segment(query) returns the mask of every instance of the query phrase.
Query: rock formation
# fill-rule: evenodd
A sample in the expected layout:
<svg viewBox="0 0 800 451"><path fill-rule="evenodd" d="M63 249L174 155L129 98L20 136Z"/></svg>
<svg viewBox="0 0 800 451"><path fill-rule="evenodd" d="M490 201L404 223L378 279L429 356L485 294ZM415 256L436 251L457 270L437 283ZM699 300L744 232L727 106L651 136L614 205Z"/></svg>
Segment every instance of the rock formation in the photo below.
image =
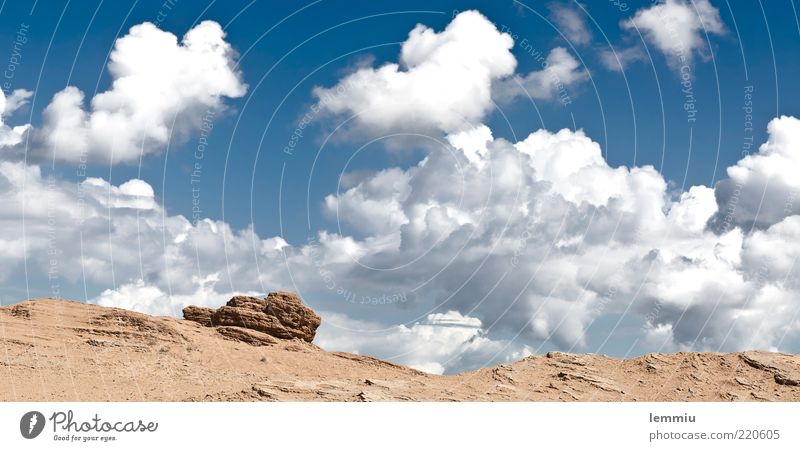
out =
<svg viewBox="0 0 800 451"><path fill-rule="evenodd" d="M224 337L231 340L244 342L254 346L264 346L278 343L276 339L264 333L244 328L233 326L220 326L215 328L218 333Z"/></svg>
<svg viewBox="0 0 800 451"><path fill-rule="evenodd" d="M212 318L213 313L214 315L215 310L211 308L194 306L188 306L183 309L183 313L184 319L196 322L205 326L209 327L213 327Z"/></svg>
<svg viewBox="0 0 800 451"><path fill-rule="evenodd" d="M320 317L311 309L304 305L296 294L288 292L271 292L264 299L248 296L235 296L225 305L215 310L209 308L190 306L183 309L184 318L201 324L208 327L214 327L223 336L256 345L270 344L270 336L282 339L300 339L309 343L313 341L317 329L321 323Z"/></svg>

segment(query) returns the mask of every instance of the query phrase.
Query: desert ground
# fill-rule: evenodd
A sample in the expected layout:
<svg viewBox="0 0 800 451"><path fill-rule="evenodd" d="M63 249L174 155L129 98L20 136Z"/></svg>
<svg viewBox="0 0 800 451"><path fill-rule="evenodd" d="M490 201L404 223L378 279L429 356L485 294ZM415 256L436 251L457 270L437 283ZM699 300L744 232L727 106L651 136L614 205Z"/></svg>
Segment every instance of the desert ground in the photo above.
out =
<svg viewBox="0 0 800 451"><path fill-rule="evenodd" d="M554 353L526 358L513 363L447 376L432 375L367 356L326 351L310 342L307 328L302 338L286 338L234 325L216 327L193 320L150 316L130 311L56 299L35 299L0 308L0 379L0 401L800 401L800 356L763 352L650 354L626 360L597 355ZM298 306L291 313L297 318Z"/></svg>

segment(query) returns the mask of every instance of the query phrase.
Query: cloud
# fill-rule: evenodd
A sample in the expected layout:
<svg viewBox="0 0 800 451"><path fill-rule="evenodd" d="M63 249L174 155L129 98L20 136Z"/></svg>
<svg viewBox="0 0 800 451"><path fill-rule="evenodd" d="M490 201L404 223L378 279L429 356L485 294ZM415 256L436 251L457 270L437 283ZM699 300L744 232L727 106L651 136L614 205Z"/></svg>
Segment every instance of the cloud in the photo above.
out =
<svg viewBox="0 0 800 451"><path fill-rule="evenodd" d="M104 197L100 199L107 208L119 209L124 208L139 210L152 210L156 208L155 196L153 188L147 183L138 179L132 179L118 186L111 185L103 179L99 178L88 178L82 182L83 189L104 193Z"/></svg>
<svg viewBox="0 0 800 451"><path fill-rule="evenodd" d="M677 226L688 231L698 233L703 232L710 217L718 212L715 195L715 191L711 188L703 186L693 186L686 192L681 193L679 200L670 210L667 219Z"/></svg>
<svg viewBox="0 0 800 451"><path fill-rule="evenodd" d="M407 222L407 218L400 208L400 204L408 195L408 180L411 175L396 168L380 171L365 181L339 195L329 195L325 197L324 207L329 216L335 218L338 222L356 226L370 234L389 234L397 230L403 224ZM371 208L363 208L366 204L371 204Z"/></svg>
<svg viewBox="0 0 800 451"><path fill-rule="evenodd" d="M213 273L204 277L192 276L191 281L196 288L194 292L181 292L171 293L163 291L159 286L147 283L141 279L125 283L117 288L104 290L97 296L92 299L92 303L103 306L124 308L130 310L146 312L153 315L172 316L180 315L182 308L188 305L215 307L222 305L235 295L243 294L253 296L263 295L257 291L237 292L217 292L216 286L219 281L219 273Z"/></svg>
<svg viewBox="0 0 800 451"><path fill-rule="evenodd" d="M27 260L32 278L54 276L54 283L64 288L85 282L89 293L93 287L101 287L96 302L113 303L153 313L179 315L184 303L220 303L234 292L262 292L264 287L287 287L290 282L282 264L285 241L278 237L263 239L257 237L252 228L235 230L227 223L205 219L193 223L183 216L168 214L155 196L152 187L142 180L133 179L117 186L99 178L88 178L76 185L42 173L41 167L20 162L0 162L0 198L4 199L4 208L0 220L0 245L4 250L0 267L0 280L8 281L14 271ZM272 265L258 270L256 258Z"/></svg>
<svg viewBox="0 0 800 451"><path fill-rule="evenodd" d="M450 372L508 360L545 349L600 351L597 343L634 352L675 350L795 349L798 344L798 269L800 215L776 216L752 233L735 224L723 232L705 226L718 213L718 191L699 185L673 198L663 177L651 167L610 167L603 158L600 146L581 131L537 131L516 144L495 137L482 125L451 136L452 148L431 151L416 165L364 174L345 191L327 196L326 205L337 207L353 234L321 230L313 241L291 245L279 237L260 238L251 227L236 231L224 222L206 219L193 223L182 216L167 214L147 182L135 179L116 186L97 178L74 185L42 174L40 167L10 162L0 162L0 195L6 201L0 223L2 247L0 278L7 280L27 258L29 277L46 277L55 266L59 284L86 283L98 289L91 302L136 309L150 313L178 315L185 304L219 305L236 292L259 293L277 288L300 289L308 304L324 312L319 344L328 348L374 354L433 372ZM778 118L769 125L770 140L755 154L733 166L729 174L737 181L747 167L746 188L755 179L753 171L776 167L762 159L776 159L787 174L768 173L776 180L791 184L789 159L797 147L796 118ZM389 300L376 319L363 319L353 303L341 298ZM608 328L619 320L629 325L625 333Z"/></svg>
<svg viewBox="0 0 800 451"><path fill-rule="evenodd" d="M33 92L23 89L18 89L13 91L9 97L6 97L4 92L0 94L0 114L7 116L12 114L22 107L28 104Z"/></svg>
<svg viewBox="0 0 800 451"><path fill-rule="evenodd" d="M718 213L715 189L699 185L673 198L663 177L653 167L610 167L603 159L600 146L580 131L538 131L516 144L493 138L482 126L450 138L458 158L445 151L432 151L418 165L405 170L408 177L392 176L403 183L382 185L388 191L375 198L370 184L385 176L379 173L346 191L350 211L370 212L378 200L392 199L395 214L404 218L391 244L374 250L366 243L378 241L399 222L385 229L357 220L351 225L367 238L354 240L358 264L335 269L339 283L354 291L397 290L414 286L419 299L431 299L445 308L478 318L488 334L520 334L521 343L591 350L598 344L587 340L588 331L604 318L624 318L640 325L635 338L642 350L777 348L797 345L796 317L800 309L790 301L797 285L792 264L795 249L790 246L778 260L766 259L772 241L794 239L799 230L794 216L782 218L768 229L752 234L738 227L719 234L705 226ZM770 139L757 158L796 146L794 135L786 130L788 118L770 126ZM632 340L607 329L609 347L628 350ZM731 168L733 178L741 165L750 168L752 157ZM783 312L782 318L769 317L770 308ZM381 271L366 268L395 268Z"/></svg>
<svg viewBox="0 0 800 451"><path fill-rule="evenodd" d="M317 101L315 108L339 119L353 122L344 131L356 129L372 137L405 132L436 134L455 134L474 128L493 110L495 103L508 103L520 97L533 99L570 101L568 89L588 79L588 75L576 58L563 47L553 48L542 62L542 69L525 74L514 74L517 62L511 51L514 41L509 34L500 32L493 23L476 11L466 11L457 15L443 31L437 32L421 24L416 26L402 46L399 63L389 63L377 68L361 66L330 88L315 87L312 92Z"/></svg>
<svg viewBox="0 0 800 451"><path fill-rule="evenodd" d="M457 133L448 135L446 139L453 148L461 150L469 162L473 164L481 165L488 154L487 144L493 140L492 133L490 129L485 125L481 125L477 127Z"/></svg>
<svg viewBox="0 0 800 451"><path fill-rule="evenodd" d="M382 356L419 370L435 374L451 374L470 369L518 360L532 354L526 346L512 343L506 340L493 340L486 336L479 319L462 315L456 311L428 314L425 319L409 326L399 325L388 327L378 323L358 321L337 313L323 312L322 316L327 319L320 328L315 343L328 350Z"/></svg>
<svg viewBox="0 0 800 451"><path fill-rule="evenodd" d="M563 102L569 102L570 96L567 89L575 86L588 79L588 73L581 69L582 64L563 47L556 47L550 51L544 63L542 70L532 71L524 76L516 75L508 79L503 80L497 83L494 90L494 97L498 102L507 103L521 97L525 98L529 97L538 100L552 100L559 99Z"/></svg>
<svg viewBox="0 0 800 451"><path fill-rule="evenodd" d="M207 111L216 111L223 108L223 97L235 98L243 96L247 89L234 65L235 52L225 40L225 33L217 22L204 21L187 32L180 43L175 35L146 22L131 28L126 36L118 39L110 55L108 68L113 81L110 90L94 95L87 110L83 92L71 86L57 93L43 112L44 125L36 131L37 145L34 156L49 157L64 161L129 162L138 160L141 156L161 151L171 139L183 137L188 131L199 128Z"/></svg>
<svg viewBox="0 0 800 451"><path fill-rule="evenodd" d="M299 289L307 302L324 313L319 342L329 348L371 353L433 372L450 372L498 361L512 360L544 348L599 351L599 342L622 352L693 349L798 348L797 259L800 228L795 201L799 120L784 116L769 123L769 141L728 169L729 178L714 187L696 186L683 193L671 193L662 175L652 167L611 167L604 159L600 146L581 130L537 131L517 142L494 137L491 129L481 123L499 92L509 100L523 94L498 88L512 80L533 96L554 97L553 73L564 83L586 76L566 49L553 49L543 70L510 80L517 62L509 51L513 43L478 12L462 13L441 33L418 25L403 46L399 64L357 69L331 89L315 88L318 107L333 115L358 114L355 125L371 133L430 130L443 135L443 146L430 149L416 164L342 176L343 188L324 197L323 211L345 226L339 231L319 230L309 242L288 244L282 237L260 237L252 225L238 230L221 220L194 220L167 211L148 182L136 178L117 185L96 177L72 184L19 161L0 161L0 248L0 280L11 281L24 264L27 277L50 282L51 289L86 284L91 302L177 316L186 303L219 305L233 293L261 293L273 289ZM209 107L222 108L218 92L233 98L245 90L231 64L232 53L217 24L205 23L190 31L179 46L175 37L143 24L117 42L110 67L114 81L112 89L95 97L86 111L80 91L70 87L57 94L47 109L40 136L59 144L58 158L70 159L88 152L96 161L138 158L142 135L151 143L166 142L172 117L181 117L178 130L185 129ZM145 50L184 60L162 74L143 62ZM666 16L687 5L672 1L637 13L647 23L658 6ZM353 300L367 298L389 303L366 314ZM96 125L130 120L131 131ZM2 106L24 102L24 92ZM172 91L172 99L149 95ZM710 5L697 7L711 17Z"/></svg>
<svg viewBox="0 0 800 451"><path fill-rule="evenodd" d="M768 125L769 140L755 153L750 153L727 169L728 178L718 182L715 188L716 197L719 210L711 225L718 231L726 231L737 225L747 230L753 227L763 229L779 222L787 217L800 214L800 181L797 176L800 170L800 120L790 116L782 116L772 120Z"/></svg>
<svg viewBox="0 0 800 451"><path fill-rule="evenodd" d="M660 175L651 166L629 170L625 167L611 168L605 162L599 145L587 137L581 130L574 132L567 129L563 129L556 133L540 130L531 134L524 140L514 145L516 149L530 157L534 180L547 182L551 191L557 193L565 199L575 204L588 203L594 206L607 206L612 201L617 201L619 207L632 212L638 209L636 197L627 195L635 189L646 189L637 194L652 196L653 203L658 204L664 203L659 198L663 197L666 186Z"/></svg>
<svg viewBox="0 0 800 451"><path fill-rule="evenodd" d="M667 58L671 65L679 66L690 63L695 53L703 55L707 50L706 45L705 34L724 35L727 31L718 11L708 0L667 0L645 8L638 9L633 17L622 22L621 26L628 30L637 30L643 33L645 38L663 53Z"/></svg>
<svg viewBox="0 0 800 451"><path fill-rule="evenodd" d="M492 109L491 86L493 81L511 75L516 67L516 60L510 51L514 42L509 35L499 32L491 22L475 10L459 13L443 31L437 32L421 24L413 29L402 46L399 63L389 63L378 68L364 67L347 76L332 88L317 87L312 91L318 101L317 107L330 114L354 118L355 123L370 133L378 135L398 131L436 131L455 132L476 124Z"/></svg>
<svg viewBox="0 0 800 451"><path fill-rule="evenodd" d="M30 124L18 126L10 127L4 123L4 119L15 112L21 107L27 104L33 92L22 89L19 89L12 92L8 98L1 89L0 91L0 158L4 154L8 152L8 148L12 148L22 143L27 133L30 129Z"/></svg>
<svg viewBox="0 0 800 451"><path fill-rule="evenodd" d="M643 49L639 45L627 48L619 49L601 49L597 51L602 65L609 70L620 72L626 68L632 63L639 61L644 61L648 58Z"/></svg>
<svg viewBox="0 0 800 451"><path fill-rule="evenodd" d="M576 8L562 4L555 3L548 6L551 11L550 16L560 32L564 34L567 40L574 45L584 45L590 43L592 39L592 35L587 26L583 13Z"/></svg>

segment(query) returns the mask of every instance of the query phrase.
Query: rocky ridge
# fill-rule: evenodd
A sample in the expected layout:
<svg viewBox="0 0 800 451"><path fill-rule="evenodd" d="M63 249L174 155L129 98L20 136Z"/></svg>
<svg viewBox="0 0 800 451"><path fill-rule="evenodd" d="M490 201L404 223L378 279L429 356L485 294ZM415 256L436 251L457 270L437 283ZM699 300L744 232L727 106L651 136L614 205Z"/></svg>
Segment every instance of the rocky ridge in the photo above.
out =
<svg viewBox="0 0 800 451"><path fill-rule="evenodd" d="M321 320L292 293L279 292L260 298L237 296L218 309L186 307L183 320L167 317L154 317L125 310L54 299L36 299L0 308L0 341L4 346L0 359L0 401L268 401L291 400L337 401L800 401L800 356L767 352L650 354L629 359L617 359L599 355L552 352L503 365L447 376L436 376L367 356L322 350L311 342Z"/></svg>

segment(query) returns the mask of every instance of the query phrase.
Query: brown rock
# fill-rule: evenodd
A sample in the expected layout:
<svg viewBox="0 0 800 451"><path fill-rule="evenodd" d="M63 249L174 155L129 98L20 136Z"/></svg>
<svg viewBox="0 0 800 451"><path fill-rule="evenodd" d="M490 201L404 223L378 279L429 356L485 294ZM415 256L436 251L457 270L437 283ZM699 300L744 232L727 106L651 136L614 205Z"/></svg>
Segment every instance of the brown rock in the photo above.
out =
<svg viewBox="0 0 800 451"><path fill-rule="evenodd" d="M308 342L312 342L321 321L320 317L311 309L303 305L300 299L292 292L272 292L264 299L248 296L235 296L226 305L216 309L194 306L189 306L183 309L184 319L199 323L208 327L216 327L217 332L229 339L241 341L258 346L276 343L271 337L286 339L298 338Z"/></svg>
<svg viewBox="0 0 800 451"><path fill-rule="evenodd" d="M741 354L742 361L755 368L771 373L776 383L781 385L800 386L800 368L796 363L795 356L785 354L748 351Z"/></svg>
<svg viewBox="0 0 800 451"><path fill-rule="evenodd" d="M278 342L274 338L264 333L252 330L234 326L222 326L214 328L218 333L227 339L244 342L254 346L265 346L275 344Z"/></svg>
<svg viewBox="0 0 800 451"><path fill-rule="evenodd" d="M219 326L235 326L258 331L278 338L287 339L298 338L308 342L313 341L315 333L321 322L320 317L311 309L305 306L295 294L287 292L272 292L264 299L247 296L235 296L225 306L221 307L213 314L212 319L213 324Z"/></svg>
<svg viewBox="0 0 800 451"><path fill-rule="evenodd" d="M11 315L17 317L26 319L30 319L31 317L29 306L22 304L14 305L10 308Z"/></svg>
<svg viewBox="0 0 800 451"><path fill-rule="evenodd" d="M196 322L204 326L211 327L213 326L212 319L212 315L214 314L215 310L211 308L194 306L188 306L183 309L183 313L184 319Z"/></svg>

